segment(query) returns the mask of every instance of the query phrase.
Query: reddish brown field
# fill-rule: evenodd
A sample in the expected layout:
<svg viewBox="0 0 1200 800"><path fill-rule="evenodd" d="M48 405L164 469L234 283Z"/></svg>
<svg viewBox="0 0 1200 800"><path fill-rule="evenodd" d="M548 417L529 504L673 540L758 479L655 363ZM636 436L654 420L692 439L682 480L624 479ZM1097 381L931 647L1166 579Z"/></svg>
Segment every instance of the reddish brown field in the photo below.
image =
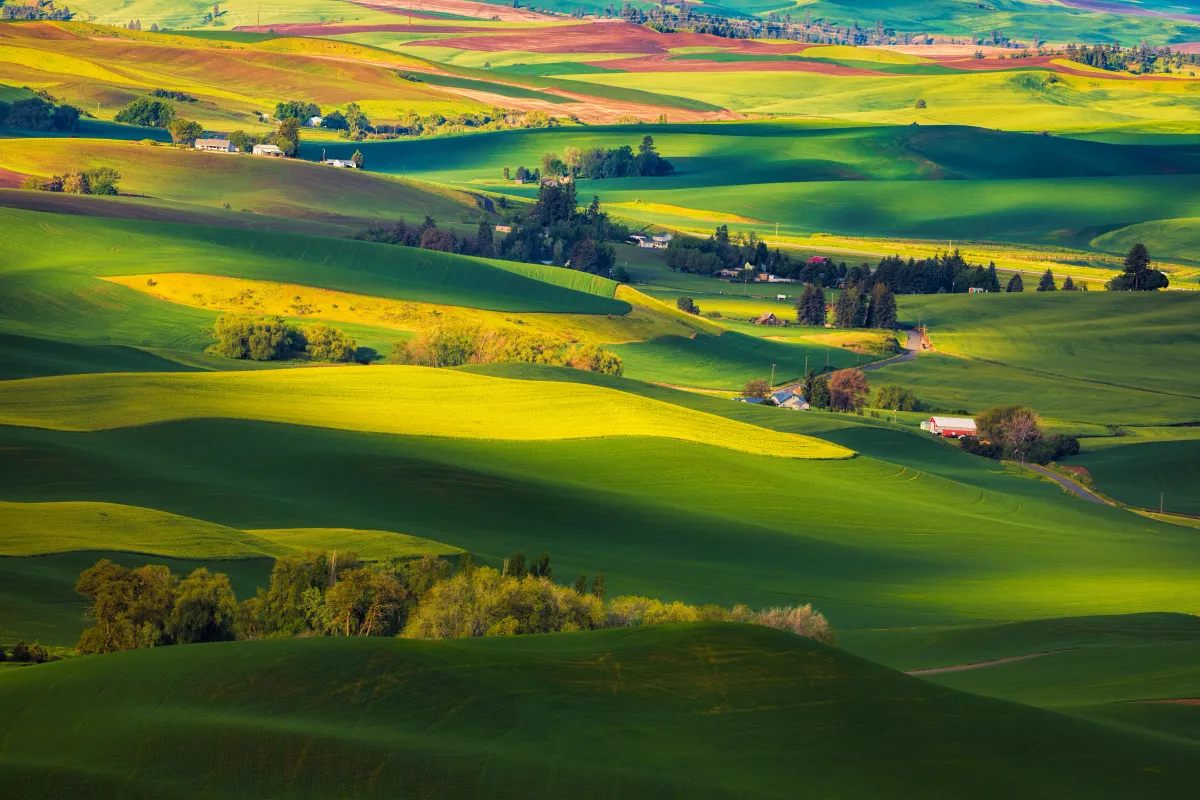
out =
<svg viewBox="0 0 1200 800"><path fill-rule="evenodd" d="M0 168L0 189L8 189L19 188L26 177L25 175L2 168Z"/></svg>
<svg viewBox="0 0 1200 800"><path fill-rule="evenodd" d="M1200 53L1200 42L1189 42L1171 46L1174 51L1186 53Z"/></svg>
<svg viewBox="0 0 1200 800"><path fill-rule="evenodd" d="M637 58L607 60L594 62L596 66L628 72L750 72L795 71L830 75L857 76L884 75L884 73L829 63L792 61L747 61L723 62L698 59L679 59L664 55L654 55Z"/></svg>
<svg viewBox="0 0 1200 800"><path fill-rule="evenodd" d="M479 27L457 25L445 26L432 26L416 24L350 24L346 25L321 23L286 23L282 24L253 26L238 26L232 29L236 31L265 33L270 31L287 36L328 36L340 34L383 32L400 33L471 33L480 31ZM423 18L418 14L414 14L413 18ZM428 19L433 17L422 17Z"/></svg>

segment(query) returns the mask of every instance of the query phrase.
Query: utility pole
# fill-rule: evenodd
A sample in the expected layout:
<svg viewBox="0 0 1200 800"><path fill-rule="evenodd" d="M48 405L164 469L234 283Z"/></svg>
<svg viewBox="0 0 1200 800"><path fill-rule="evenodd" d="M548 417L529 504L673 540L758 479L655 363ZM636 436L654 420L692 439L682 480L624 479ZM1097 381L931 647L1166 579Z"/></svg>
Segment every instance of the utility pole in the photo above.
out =
<svg viewBox="0 0 1200 800"><path fill-rule="evenodd" d="M1160 492L1160 514L1163 514L1164 502L1163 503L1165 492Z"/></svg>
<svg viewBox="0 0 1200 800"><path fill-rule="evenodd" d="M809 356L807 354L805 357L805 367L803 375L806 379L809 371L808 366L809 360Z"/></svg>
<svg viewBox="0 0 1200 800"><path fill-rule="evenodd" d="M773 363L771 366L771 386L774 387L775 383L774 379L776 364Z"/></svg>

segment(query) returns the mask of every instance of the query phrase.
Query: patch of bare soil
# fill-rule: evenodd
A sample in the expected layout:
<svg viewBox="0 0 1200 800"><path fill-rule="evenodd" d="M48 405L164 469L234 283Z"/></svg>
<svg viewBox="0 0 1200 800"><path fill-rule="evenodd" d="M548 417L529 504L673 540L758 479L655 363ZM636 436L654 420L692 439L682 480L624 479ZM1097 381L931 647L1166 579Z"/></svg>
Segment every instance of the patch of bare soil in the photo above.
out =
<svg viewBox="0 0 1200 800"><path fill-rule="evenodd" d="M628 72L751 72L796 71L821 74L870 76L885 74L877 71L847 67L843 65L818 62L788 61L713 61L697 58L681 59L667 55L651 55L637 58L606 60L594 62L596 66Z"/></svg>
<svg viewBox="0 0 1200 800"><path fill-rule="evenodd" d="M330 35L375 32L408 33L471 33L480 31L480 27L462 26L432 26L416 24L381 24L371 25L311 23L286 23L282 24L253 26L238 26L232 29L238 31L265 33L271 31L281 35L296 36L326 36ZM420 18L419 13L413 17Z"/></svg>
<svg viewBox="0 0 1200 800"><path fill-rule="evenodd" d="M743 117L733 112L724 110L715 112L696 111L590 97L556 89L541 89L546 93L569 98L574 102L556 104L534 98L515 98L483 91L453 87L437 87L443 91L469 98L485 104L525 111L540 110L552 116L573 116L588 124L605 124L612 123L623 117L633 116L644 122L652 122L661 114L666 114L670 122L688 122L738 119Z"/></svg>
<svg viewBox="0 0 1200 800"><path fill-rule="evenodd" d="M1180 698L1178 699L1161 699L1137 701L1144 703L1175 704L1200 706L1200 698Z"/></svg>
<svg viewBox="0 0 1200 800"><path fill-rule="evenodd" d="M4 168L0 168L0 188L11 189L19 188L24 180L27 176Z"/></svg>

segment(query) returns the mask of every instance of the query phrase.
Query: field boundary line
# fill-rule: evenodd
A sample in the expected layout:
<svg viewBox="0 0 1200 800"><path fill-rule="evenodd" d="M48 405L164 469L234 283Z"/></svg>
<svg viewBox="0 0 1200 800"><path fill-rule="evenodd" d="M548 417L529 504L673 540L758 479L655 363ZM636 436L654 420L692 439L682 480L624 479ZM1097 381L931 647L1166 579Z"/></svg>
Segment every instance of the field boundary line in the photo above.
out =
<svg viewBox="0 0 1200 800"><path fill-rule="evenodd" d="M905 674L915 676L965 671L1027 660L1073 650L1079 648L1065 648L1054 650L1003 658L982 662L978 662L941 667L906 671Z"/></svg>

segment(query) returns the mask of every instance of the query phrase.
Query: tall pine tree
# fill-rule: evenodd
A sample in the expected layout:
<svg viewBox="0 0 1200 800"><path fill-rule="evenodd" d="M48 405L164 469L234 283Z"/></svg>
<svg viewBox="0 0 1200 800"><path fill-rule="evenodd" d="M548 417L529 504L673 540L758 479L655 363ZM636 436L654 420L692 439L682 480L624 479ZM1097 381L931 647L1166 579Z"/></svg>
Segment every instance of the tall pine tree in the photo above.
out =
<svg viewBox="0 0 1200 800"><path fill-rule="evenodd" d="M1051 270L1047 269L1040 279L1036 292L1056 291L1057 287Z"/></svg>

